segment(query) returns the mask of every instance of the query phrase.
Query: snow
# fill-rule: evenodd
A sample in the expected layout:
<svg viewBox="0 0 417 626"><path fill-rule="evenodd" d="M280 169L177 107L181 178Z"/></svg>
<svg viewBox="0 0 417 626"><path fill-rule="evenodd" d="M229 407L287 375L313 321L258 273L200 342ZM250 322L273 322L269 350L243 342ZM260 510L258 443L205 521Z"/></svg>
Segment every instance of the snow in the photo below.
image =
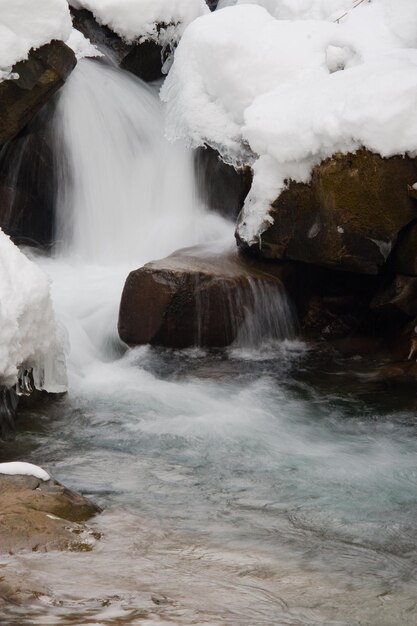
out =
<svg viewBox="0 0 417 626"><path fill-rule="evenodd" d="M0 474L7 475L19 475L32 476L39 479L43 481L48 481L51 477L45 470L38 466L30 463L24 462L9 462L5 463L0 463Z"/></svg>
<svg viewBox="0 0 417 626"><path fill-rule="evenodd" d="M65 43L73 50L76 56L77 60L84 58L95 57L99 57L104 56L103 53L98 50L96 46L92 44L90 40L84 36L81 32L74 28L73 28L70 35L68 39Z"/></svg>
<svg viewBox="0 0 417 626"><path fill-rule="evenodd" d="M161 98L167 103L167 134L172 141L184 137L192 147L207 144L218 150L225 161L235 164L248 163L253 166L254 178L251 190L246 200L238 235L250 243L257 241L271 219L267 209L284 187L288 178L307 183L315 164L337 152L355 151L362 146L386 156L417 152L417 2L413 0L373 0L360 3L325 0L257 0L257 5L241 0L237 4L198 18L187 28L177 49L173 66L161 91Z"/></svg>
<svg viewBox="0 0 417 626"><path fill-rule="evenodd" d="M68 6L66 0L43 0L37 3L34 11L34 0L0 0L0 81L9 77L13 65L19 61L27 59L30 49L36 49L48 43L54 39L66 41L71 34L72 24Z"/></svg>
<svg viewBox="0 0 417 626"><path fill-rule="evenodd" d="M60 334L56 324L50 293L50 287L48 277L14 245L8 236L0 230L0 323L1 331L0 354L0 386L9 387L17 383L19 366L25 369L34 368L34 381L37 388L52 392L62 392L66 390L65 362Z"/></svg>
<svg viewBox="0 0 417 626"><path fill-rule="evenodd" d="M322 20L336 20L348 10L352 8L352 0L236 0L225 0L225 2L219 3L219 8L226 6L249 4L253 4L258 5L264 8L274 17L281 20L309 19Z"/></svg>
<svg viewBox="0 0 417 626"><path fill-rule="evenodd" d="M180 38L186 26L196 18L210 12L204 0L70 0L70 4L77 9L83 8L91 11L99 23L107 26L128 42L150 39L156 41L164 46L173 44ZM159 24L165 24L166 28L159 28Z"/></svg>

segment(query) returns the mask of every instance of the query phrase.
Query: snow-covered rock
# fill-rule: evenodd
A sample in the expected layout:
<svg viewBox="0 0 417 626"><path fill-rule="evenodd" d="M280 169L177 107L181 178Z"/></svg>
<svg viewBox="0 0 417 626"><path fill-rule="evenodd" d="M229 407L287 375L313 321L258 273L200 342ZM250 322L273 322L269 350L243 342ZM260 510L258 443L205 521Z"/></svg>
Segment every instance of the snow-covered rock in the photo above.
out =
<svg viewBox="0 0 417 626"><path fill-rule="evenodd" d="M25 256L12 242L0 229L0 385L6 387L14 385L18 380L18 368L32 369L36 388L52 392L62 392L66 390L66 381L65 362L60 334L56 324L50 293L49 280L42 270Z"/></svg>
<svg viewBox="0 0 417 626"><path fill-rule="evenodd" d="M0 80L10 77L13 64L28 58L29 51L40 47L55 39L66 41L70 35L72 27L71 18L66 0L44 0L36 2L32 0L0 0Z"/></svg>
<svg viewBox="0 0 417 626"><path fill-rule="evenodd" d="M152 40L162 45L169 45L178 40L187 25L199 16L210 12L204 0L70 0L70 5L76 9L86 9L92 12L99 23L107 26L126 41L131 42L139 40Z"/></svg>
<svg viewBox="0 0 417 626"><path fill-rule="evenodd" d="M173 65L160 94L168 109L168 134L173 140L184 136L192 146L209 144L220 152L225 160L236 164L246 162L253 165L254 181L246 201L238 233L241 240L251 243L258 241L262 232L272 221L267 209L285 187L288 178L304 183L309 180L313 167L336 152L353 152L363 146L386 157L404 153L413 154L417 148L417 3L413 0L372 0L360 3L324 0L257 0L257 6L240 1L239 5L224 8L195 20L186 30L178 47Z"/></svg>

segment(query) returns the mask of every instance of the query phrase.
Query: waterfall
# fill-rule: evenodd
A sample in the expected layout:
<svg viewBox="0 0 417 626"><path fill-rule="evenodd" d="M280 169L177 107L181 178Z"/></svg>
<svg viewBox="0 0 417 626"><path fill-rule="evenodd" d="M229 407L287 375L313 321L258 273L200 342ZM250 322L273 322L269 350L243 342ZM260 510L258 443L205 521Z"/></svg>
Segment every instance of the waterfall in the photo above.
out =
<svg viewBox="0 0 417 626"><path fill-rule="evenodd" d="M168 143L164 136L164 117L162 105L155 90L131 74L92 60L81 60L62 90L54 118L58 180L57 248L59 256L67 256L85 263L113 265L127 263L134 267L149 260L165 256L177 248L220 236L231 229L220 217L209 213L198 198L194 181L193 154L182 145Z"/></svg>

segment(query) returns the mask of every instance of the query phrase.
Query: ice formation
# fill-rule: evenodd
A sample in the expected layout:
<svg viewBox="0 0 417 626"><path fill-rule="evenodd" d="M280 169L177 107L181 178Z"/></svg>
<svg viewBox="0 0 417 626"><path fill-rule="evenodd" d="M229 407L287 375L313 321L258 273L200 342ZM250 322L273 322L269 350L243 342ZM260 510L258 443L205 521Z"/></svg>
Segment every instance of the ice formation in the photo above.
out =
<svg viewBox="0 0 417 626"><path fill-rule="evenodd" d="M66 41L71 34L72 24L67 2L66 0L43 0L34 4L34 0L0 0L0 81L10 76L12 66L19 61L26 59L31 48L35 49L50 42L54 39Z"/></svg>
<svg viewBox="0 0 417 626"><path fill-rule="evenodd" d="M63 355L62 342L56 324L50 293L50 287L48 277L14 245L8 236L0 230L0 324L1 330L0 353L0 386L9 387L18 382L19 368L32 371L36 388L52 392L61 392L66 390L65 360Z"/></svg>
<svg viewBox="0 0 417 626"><path fill-rule="evenodd" d="M39 480L46 481L50 480L50 475L42 468L36 465L30 463L24 462L8 462L6 463L0 463L0 474L7 475L23 475L32 476L39 479Z"/></svg>
<svg viewBox="0 0 417 626"><path fill-rule="evenodd" d="M172 140L185 137L192 146L208 144L219 150L225 160L234 163L246 162L253 165L254 181L246 201L239 234L247 242L256 242L269 220L268 206L279 194L288 178L307 182L313 166L335 152L347 152L365 146L387 157L394 154L413 153L417 150L417 4L414 0L366 0L362 3L322 0L257 0L258 6L239 0L239 4L196 19L186 30L176 52L175 61L161 92L168 109L167 133Z"/></svg>

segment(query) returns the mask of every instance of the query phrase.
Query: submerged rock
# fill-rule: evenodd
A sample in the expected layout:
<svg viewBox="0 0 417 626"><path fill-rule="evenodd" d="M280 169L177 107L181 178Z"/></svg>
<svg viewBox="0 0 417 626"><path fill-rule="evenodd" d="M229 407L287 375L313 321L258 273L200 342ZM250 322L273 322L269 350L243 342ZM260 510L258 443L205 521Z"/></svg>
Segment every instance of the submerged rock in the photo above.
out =
<svg viewBox="0 0 417 626"><path fill-rule="evenodd" d="M118 66L149 82L162 78L162 67L166 57L162 47L155 42L150 40L134 43L127 43L107 26L99 24L92 13L85 9L71 9L74 27L86 36L101 51L107 54L116 62Z"/></svg>
<svg viewBox="0 0 417 626"><path fill-rule="evenodd" d="M270 212L273 222L262 234L257 243L250 246L238 238L239 245L262 257L273 259L291 259L340 270L370 274L376 274L385 263L397 241L400 230L417 218L417 204L407 191L417 178L417 159L398 156L387 159L363 149L354 154L337 154L314 168L310 184L291 182L271 206Z"/></svg>
<svg viewBox="0 0 417 626"><path fill-rule="evenodd" d="M20 550L35 550L58 549L85 550L92 549L87 534L84 538L83 533L87 533L86 529L81 523L87 520L101 510L96 505L82 496L71 491L58 482L52 479L44 481L33 476L11 475L0 475L0 553L14 552Z"/></svg>
<svg viewBox="0 0 417 626"><path fill-rule="evenodd" d="M230 344L244 335L243 341L258 340L256 322L253 317L259 316L259 333L265 332L283 338L294 332L293 319L282 285L281 278L290 271L287 267L244 258L235 252L215 254L197 247L179 251L164 259L150 263L130 273L125 284L121 301L118 326L121 339L129 345L153 344L176 348L193 346L222 347Z"/></svg>
<svg viewBox="0 0 417 626"><path fill-rule="evenodd" d="M53 41L48 44L30 52L28 60L17 63L13 68L13 72L18 75L18 78L6 80L0 83L0 146L8 140L18 134L52 96L63 84L76 64L75 53L61 41Z"/></svg>

